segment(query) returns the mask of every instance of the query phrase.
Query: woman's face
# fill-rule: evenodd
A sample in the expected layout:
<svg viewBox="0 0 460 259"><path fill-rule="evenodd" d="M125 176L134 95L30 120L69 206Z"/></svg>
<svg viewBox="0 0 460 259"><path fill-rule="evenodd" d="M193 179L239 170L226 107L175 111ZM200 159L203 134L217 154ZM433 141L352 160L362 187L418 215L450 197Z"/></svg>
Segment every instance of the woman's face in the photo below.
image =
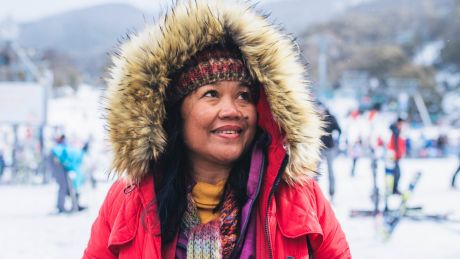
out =
<svg viewBox="0 0 460 259"><path fill-rule="evenodd" d="M256 108L249 88L236 81L221 81L213 84L202 86L184 98L181 108L181 114L183 121L183 138L188 150L189 158L193 161L201 161L209 163L213 163L226 166L230 166L237 160L252 141L256 131L256 125L257 117Z"/></svg>

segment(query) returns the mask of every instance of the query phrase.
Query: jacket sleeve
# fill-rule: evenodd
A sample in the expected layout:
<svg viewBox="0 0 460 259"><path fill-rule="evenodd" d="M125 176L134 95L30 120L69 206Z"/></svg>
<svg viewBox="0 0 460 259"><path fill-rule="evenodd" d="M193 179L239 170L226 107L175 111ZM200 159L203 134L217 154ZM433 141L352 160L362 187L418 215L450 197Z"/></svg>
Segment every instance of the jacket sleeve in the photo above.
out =
<svg viewBox="0 0 460 259"><path fill-rule="evenodd" d="M91 235L86 248L83 255L83 259L91 259L102 258L106 259L117 258L117 255L112 252L108 247L108 242L110 235L111 231L111 227L113 222L110 222L110 212L117 210L116 206L119 206L120 195L123 191L124 185L123 181L119 180L113 184L108 193L100 209L98 216L92 226L91 231Z"/></svg>
<svg viewBox="0 0 460 259"><path fill-rule="evenodd" d="M313 181L314 188L316 199L317 211L318 219L322 229L323 233L323 241L319 244L312 244L313 248L314 258L318 259L343 258L351 258L349 246L344 233L329 203L324 196L321 190L316 181Z"/></svg>

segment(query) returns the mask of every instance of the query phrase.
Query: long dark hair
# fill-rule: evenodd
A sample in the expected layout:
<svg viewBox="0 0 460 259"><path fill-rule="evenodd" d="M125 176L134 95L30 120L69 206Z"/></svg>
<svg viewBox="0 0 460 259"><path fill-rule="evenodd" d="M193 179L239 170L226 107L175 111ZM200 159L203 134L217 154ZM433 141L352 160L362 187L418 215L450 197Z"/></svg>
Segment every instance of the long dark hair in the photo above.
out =
<svg viewBox="0 0 460 259"><path fill-rule="evenodd" d="M181 103L166 107L167 117L163 126L167 133L167 145L164 153L157 163L152 166L153 169L151 173L154 174L156 198L152 203L156 203L161 226L161 234L163 245L171 242L180 228L182 217L186 209L187 203L187 198L186 200L188 183L190 183L191 177L188 173L187 169L189 165L186 150L187 150L182 137L182 120L180 112ZM247 149L235 163L230 174L220 202L216 207L215 211L221 208L226 191L233 191L236 197L240 209L247 200L246 189L250 163L250 149Z"/></svg>

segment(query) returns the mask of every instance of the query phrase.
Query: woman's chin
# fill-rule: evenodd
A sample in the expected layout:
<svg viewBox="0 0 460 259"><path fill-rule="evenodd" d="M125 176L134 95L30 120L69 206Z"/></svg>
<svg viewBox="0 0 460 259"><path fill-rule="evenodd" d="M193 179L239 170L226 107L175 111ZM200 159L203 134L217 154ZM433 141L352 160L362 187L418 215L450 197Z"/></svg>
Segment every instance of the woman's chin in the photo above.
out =
<svg viewBox="0 0 460 259"><path fill-rule="evenodd" d="M236 151L228 150L224 150L221 152L217 152L213 154L214 160L222 164L233 164L236 160L240 159L239 158L242 154L242 150L234 150Z"/></svg>

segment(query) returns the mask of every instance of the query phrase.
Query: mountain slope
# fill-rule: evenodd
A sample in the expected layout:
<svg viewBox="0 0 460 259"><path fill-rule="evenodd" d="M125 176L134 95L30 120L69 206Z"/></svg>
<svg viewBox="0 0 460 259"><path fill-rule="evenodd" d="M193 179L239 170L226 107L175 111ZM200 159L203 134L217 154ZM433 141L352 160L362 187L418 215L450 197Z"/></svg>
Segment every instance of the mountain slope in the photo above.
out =
<svg viewBox="0 0 460 259"><path fill-rule="evenodd" d="M22 24L21 31L18 41L22 46L35 48L39 50L43 50L52 49L68 55L76 61L78 67L91 74L95 72L100 72L100 66L106 63L105 53L112 49L117 43L117 39L119 39L130 30L141 29L144 23L144 17L151 16L129 5L123 4L110 4L92 7L48 17L32 23Z"/></svg>

